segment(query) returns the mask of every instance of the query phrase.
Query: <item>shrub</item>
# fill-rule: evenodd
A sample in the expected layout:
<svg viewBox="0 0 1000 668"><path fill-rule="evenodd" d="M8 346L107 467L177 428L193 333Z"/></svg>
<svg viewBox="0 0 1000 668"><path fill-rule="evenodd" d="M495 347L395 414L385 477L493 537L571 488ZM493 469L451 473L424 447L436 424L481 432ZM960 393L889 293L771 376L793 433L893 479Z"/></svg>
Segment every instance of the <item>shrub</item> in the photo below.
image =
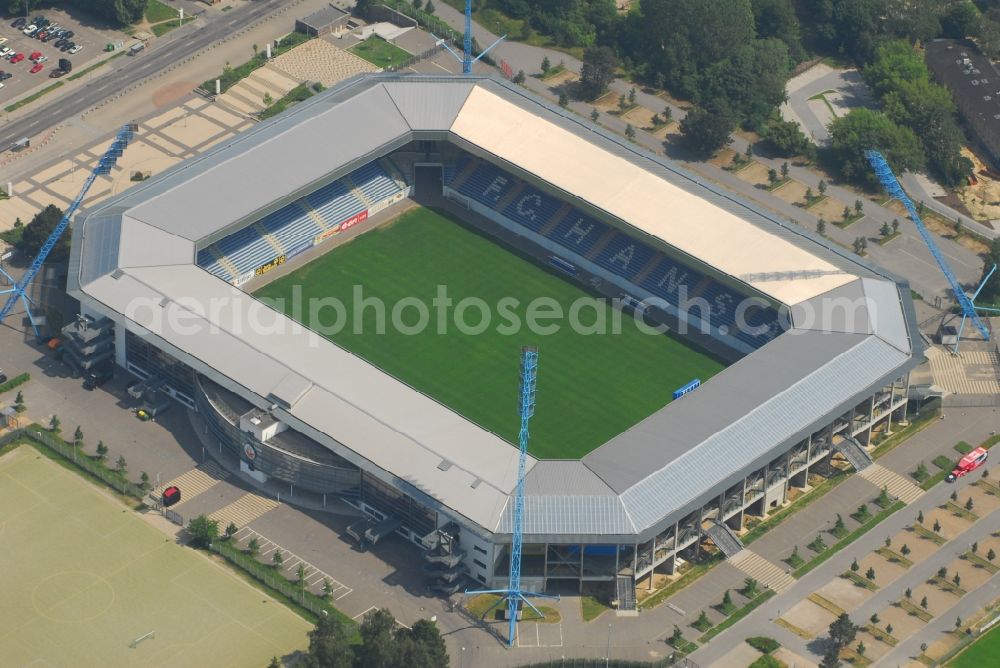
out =
<svg viewBox="0 0 1000 668"><path fill-rule="evenodd" d="M763 636L754 636L746 639L747 644L765 654L769 654L781 647L781 644L776 640L772 638Z"/></svg>

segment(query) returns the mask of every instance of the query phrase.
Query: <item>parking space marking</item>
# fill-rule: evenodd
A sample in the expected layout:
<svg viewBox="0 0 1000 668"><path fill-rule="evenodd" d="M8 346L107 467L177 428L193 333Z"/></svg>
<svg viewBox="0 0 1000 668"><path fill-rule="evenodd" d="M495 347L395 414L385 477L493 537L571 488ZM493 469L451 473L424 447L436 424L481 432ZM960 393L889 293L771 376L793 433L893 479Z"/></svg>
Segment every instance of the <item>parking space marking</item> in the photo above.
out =
<svg viewBox="0 0 1000 668"><path fill-rule="evenodd" d="M353 592L353 588L349 587L291 552L284 549L252 528L245 526L235 534L233 539L236 544L243 549L250 540L257 538L260 550L257 557L265 560L276 550L281 549L285 560L281 571L293 577L300 564L306 568L306 584L308 589L318 596L323 596L323 581L330 581L330 598L334 601L338 601ZM362 615L375 608L373 607L361 613Z"/></svg>

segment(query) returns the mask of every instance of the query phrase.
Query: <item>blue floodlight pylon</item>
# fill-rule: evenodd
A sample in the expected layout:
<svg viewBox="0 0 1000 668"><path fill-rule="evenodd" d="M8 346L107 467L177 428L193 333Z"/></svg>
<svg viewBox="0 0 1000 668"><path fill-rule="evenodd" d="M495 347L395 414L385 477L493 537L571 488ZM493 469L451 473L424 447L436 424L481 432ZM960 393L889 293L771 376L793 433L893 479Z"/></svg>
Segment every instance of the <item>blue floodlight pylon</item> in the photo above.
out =
<svg viewBox="0 0 1000 668"><path fill-rule="evenodd" d="M29 306L31 302L26 293L28 287L39 271L52 250L69 225L71 218L79 207L91 187L99 175L108 174L133 137L137 126L130 124L121 128L110 146L93 169L76 197L64 213L60 221L52 231L27 270L18 282L11 280L13 287L0 293L10 295L0 312L0 323L2 323L11 312L19 298L23 302L36 336L40 336ZM9 275L3 272L9 279Z"/></svg>
<svg viewBox="0 0 1000 668"><path fill-rule="evenodd" d="M977 313L977 308L990 311L997 310L983 307L976 307L973 301L994 271L992 269L972 297L967 294L948 264L929 231L924 224L913 203L902 188L884 157L880 152L873 150L866 150L865 155L874 170L877 177L889 196L898 200L904 205L921 236L948 282L961 309L962 319L956 343L953 352L957 352L966 321L970 319L987 341L991 339L989 330Z"/></svg>
<svg viewBox="0 0 1000 668"><path fill-rule="evenodd" d="M483 617L504 602L507 603L509 625L508 646L513 646L516 636L516 627L519 604L522 602L529 606L540 618L545 616L527 599L533 597L559 599L559 595L552 595L522 591L521 586L521 562L523 541L525 484L527 449L529 438L529 420L534 414L538 361L538 347L523 347L521 353L519 412L520 416L518 475L514 503L513 524L509 584L508 589L492 590L465 591L465 595L490 594L500 594L501 598L483 613Z"/></svg>
<svg viewBox="0 0 1000 668"><path fill-rule="evenodd" d="M465 7L465 28L463 38L463 55L459 56L447 43L445 39L437 38L436 44L442 46L460 62L462 62L463 74L471 74L473 64L481 59L490 51L502 41L506 38L506 35L499 37L496 41L474 58L472 56L472 45L473 41L472 30L472 0L466 0Z"/></svg>

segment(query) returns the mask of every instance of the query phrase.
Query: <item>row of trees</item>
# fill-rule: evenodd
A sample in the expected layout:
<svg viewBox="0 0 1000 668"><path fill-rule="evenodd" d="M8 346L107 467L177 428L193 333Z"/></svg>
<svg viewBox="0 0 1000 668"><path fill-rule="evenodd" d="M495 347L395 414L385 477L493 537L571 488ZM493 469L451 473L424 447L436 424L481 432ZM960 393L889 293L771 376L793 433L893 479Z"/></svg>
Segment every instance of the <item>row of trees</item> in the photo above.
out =
<svg viewBox="0 0 1000 668"><path fill-rule="evenodd" d="M73 4L81 9L106 20L113 24L127 25L139 22L142 18L149 0L68 0L69 4ZM22 16L28 13L57 4L49 0L8 0L7 5L8 13L15 16Z"/></svg>
<svg viewBox="0 0 1000 668"><path fill-rule="evenodd" d="M336 617L322 616L311 633L308 653L303 663L306 668L440 668L449 666L449 659L445 644L435 623L426 619L419 620L409 629L397 625L393 615L385 608L367 614L360 626L361 643L352 645L348 627Z"/></svg>

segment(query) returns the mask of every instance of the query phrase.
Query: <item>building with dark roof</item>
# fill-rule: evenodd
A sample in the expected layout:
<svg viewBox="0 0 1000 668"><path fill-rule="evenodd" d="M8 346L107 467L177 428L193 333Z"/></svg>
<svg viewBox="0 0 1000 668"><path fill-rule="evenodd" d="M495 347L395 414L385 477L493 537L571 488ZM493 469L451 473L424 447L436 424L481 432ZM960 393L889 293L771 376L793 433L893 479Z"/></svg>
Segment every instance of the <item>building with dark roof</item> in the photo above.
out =
<svg viewBox="0 0 1000 668"><path fill-rule="evenodd" d="M989 59L981 53L974 43L963 40L940 39L928 42L925 46L925 60L934 77L951 92L957 107L965 122L965 126L976 143L989 158L994 169L1000 169L1000 74Z"/></svg>

